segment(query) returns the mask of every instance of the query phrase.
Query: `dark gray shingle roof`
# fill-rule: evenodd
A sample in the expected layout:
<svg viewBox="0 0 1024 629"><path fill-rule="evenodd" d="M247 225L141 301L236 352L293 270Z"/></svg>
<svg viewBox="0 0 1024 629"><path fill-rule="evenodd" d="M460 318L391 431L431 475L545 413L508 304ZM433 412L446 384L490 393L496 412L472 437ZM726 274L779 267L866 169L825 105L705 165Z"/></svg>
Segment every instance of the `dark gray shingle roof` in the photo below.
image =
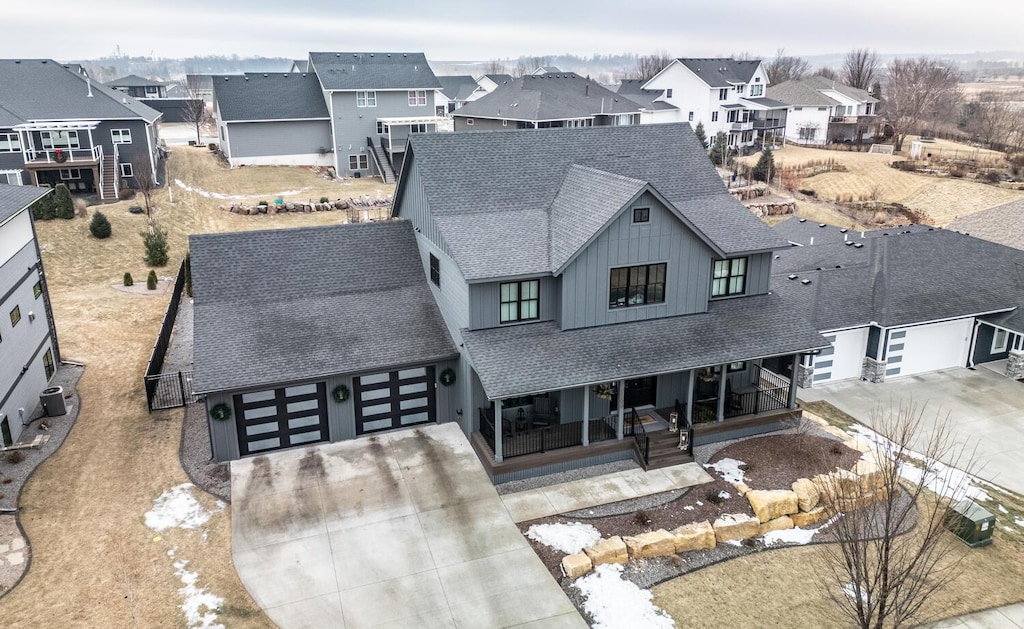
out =
<svg viewBox="0 0 1024 629"><path fill-rule="evenodd" d="M499 85L503 83L512 81L513 79L512 75L508 74L485 74L484 76Z"/></svg>
<svg viewBox="0 0 1024 629"><path fill-rule="evenodd" d="M95 81L91 82L92 97L88 96L89 90L86 77L52 60L42 59L27 59L23 60L3 59L0 63L0 105L23 121L73 119L85 120L130 119L142 119L150 123L161 117L160 113L133 98Z"/></svg>
<svg viewBox="0 0 1024 629"><path fill-rule="evenodd" d="M0 184L0 224L5 222L40 198L51 192L51 188L43 188L31 186L19 186Z"/></svg>
<svg viewBox="0 0 1024 629"><path fill-rule="evenodd" d="M438 76L437 78L441 85L441 90L448 99L455 101L464 101L470 97L479 87L475 79L469 75L452 75L448 76Z"/></svg>
<svg viewBox="0 0 1024 629"><path fill-rule="evenodd" d="M774 229L792 243L807 245L813 244L818 245L822 244L900 234L909 232L914 233L936 230L931 226L918 224L908 225L902 225L874 230L863 231L811 221L799 216L792 216L777 224Z"/></svg>
<svg viewBox="0 0 1024 629"><path fill-rule="evenodd" d="M733 83L746 83L750 81L754 73L761 64L761 60L737 60L725 58L679 58L678 61L698 76L711 87L728 87Z"/></svg>
<svg viewBox="0 0 1024 629"><path fill-rule="evenodd" d="M489 400L545 391L640 377L776 355L789 354L828 347L828 342L784 300L776 294L711 302L707 313L560 331L553 322L463 332L464 343Z"/></svg>
<svg viewBox="0 0 1024 629"><path fill-rule="evenodd" d="M355 372L384 370L399 365L437 361L456 356L456 351L429 289L411 225L406 220L377 223L191 236L190 242L195 311L194 388L205 392L264 386Z"/></svg>
<svg viewBox="0 0 1024 629"><path fill-rule="evenodd" d="M679 109L666 101L654 100L662 95L663 90L648 90L641 88L647 81L638 79L623 79L617 87L616 93L627 97L646 109L662 110L669 109Z"/></svg>
<svg viewBox="0 0 1024 629"><path fill-rule="evenodd" d="M491 93L469 103L454 112L452 116L491 118L502 118L515 120L538 121L584 118L603 113L607 114L639 112L640 106L631 99L617 94L595 82L573 73L559 73L555 74L528 75L501 85Z"/></svg>
<svg viewBox="0 0 1024 629"><path fill-rule="evenodd" d="M791 80L767 87L767 93L768 97L792 106L834 106L840 104L837 100L823 93L822 90L833 90L850 98L867 103L879 102L867 92L832 80L822 76L816 75L797 80Z"/></svg>
<svg viewBox="0 0 1024 629"><path fill-rule="evenodd" d="M420 89L440 89L441 85L430 68L423 53L378 52L374 53L332 52L311 52L310 57L312 66L324 88L328 90Z"/></svg>
<svg viewBox="0 0 1024 629"><path fill-rule="evenodd" d="M164 86L168 83L153 80L138 76L139 75L128 75L106 83L104 84L110 87L134 87L157 86Z"/></svg>
<svg viewBox="0 0 1024 629"><path fill-rule="evenodd" d="M248 73L241 76L234 75L213 77L213 88L223 121L310 119L328 119L329 115L325 99L316 76L311 74L281 73Z"/></svg>
<svg viewBox="0 0 1024 629"><path fill-rule="evenodd" d="M786 247L786 241L730 196L687 123L674 124L442 134L418 134L411 139L406 173L418 163L427 200L443 237L463 275L469 280L551 272L548 250L550 236L549 211L572 165L578 165L645 182L677 208L699 231L728 255ZM403 180L396 195L401 209Z"/></svg>
<svg viewBox="0 0 1024 629"><path fill-rule="evenodd" d="M948 227L954 230L966 233L989 241L1019 249L1024 249L1024 199L987 209L955 220Z"/></svg>

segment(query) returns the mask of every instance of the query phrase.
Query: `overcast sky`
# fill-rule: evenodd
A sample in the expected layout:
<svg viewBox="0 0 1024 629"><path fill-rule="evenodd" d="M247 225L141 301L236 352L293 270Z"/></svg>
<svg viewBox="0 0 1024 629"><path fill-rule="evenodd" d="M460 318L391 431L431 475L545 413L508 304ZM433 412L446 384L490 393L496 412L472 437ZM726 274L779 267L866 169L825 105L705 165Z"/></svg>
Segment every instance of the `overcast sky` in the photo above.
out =
<svg viewBox="0 0 1024 629"><path fill-rule="evenodd" d="M119 45L122 54L173 57L208 54L304 57L309 50L346 51L422 51L432 60L471 60L566 53L577 54L666 51L675 56L705 56L744 52L757 56L772 56L780 46L793 55L840 53L855 47L870 47L883 54L950 53L1020 49L1024 7L1019 0L731 0L660 0L603 2L572 0L433 0L381 0L375 3L341 0L50 0L40 3L0 0L0 20L5 27L0 43L0 58L52 57L63 61L111 55Z"/></svg>

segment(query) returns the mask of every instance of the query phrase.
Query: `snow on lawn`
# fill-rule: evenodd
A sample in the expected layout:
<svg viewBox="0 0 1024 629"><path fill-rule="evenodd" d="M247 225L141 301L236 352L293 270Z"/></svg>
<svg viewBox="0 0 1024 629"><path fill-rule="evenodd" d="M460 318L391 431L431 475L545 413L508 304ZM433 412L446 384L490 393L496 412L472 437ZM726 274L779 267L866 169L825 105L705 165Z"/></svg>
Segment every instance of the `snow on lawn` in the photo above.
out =
<svg viewBox="0 0 1024 629"><path fill-rule="evenodd" d="M148 527L158 532L164 531L171 528L196 529L206 524L214 512L206 510L195 498L192 492L194 486L190 483L183 483L163 492L159 497L155 499L153 508L145 514L145 522ZM223 510L224 502L217 501L217 511Z"/></svg>
<svg viewBox="0 0 1024 629"><path fill-rule="evenodd" d="M923 456L907 449L906 454L918 464L908 462L900 465L899 475L911 483L918 483L923 481L923 485L936 494L955 500L966 498L985 501L993 500L976 482L976 479L962 471L936 460L928 460ZM862 425L855 424L849 427L848 432L866 439L882 456L888 452L896 452L898 447L883 436Z"/></svg>
<svg viewBox="0 0 1024 629"><path fill-rule="evenodd" d="M727 500L731 498L731 497L730 493L723 490L719 492L718 497L722 499L723 500Z"/></svg>
<svg viewBox="0 0 1024 629"><path fill-rule="evenodd" d="M207 191L201 188L190 186L179 179L174 179L175 185L186 191L193 192L207 198L222 200L242 200L246 198L254 198L258 196L268 196L281 197L297 195L309 189L309 187L295 190L288 190L274 194L264 195L232 195L221 193Z"/></svg>
<svg viewBox="0 0 1024 629"><path fill-rule="evenodd" d="M746 464L744 462L730 458L725 458L715 463L708 464L704 464L704 467L714 469L721 476L724 481L735 484L744 482L744 471L739 467Z"/></svg>
<svg viewBox="0 0 1024 629"><path fill-rule="evenodd" d="M674 621L662 610L653 604L653 594L622 578L623 566L616 564L603 564L596 567L592 573L577 580L573 585L584 597L583 609L594 619L593 629L616 629L626 627L633 629L670 629L675 627Z"/></svg>
<svg viewBox="0 0 1024 629"><path fill-rule="evenodd" d="M600 532L591 525L578 522L533 525L525 532L528 538L565 553L574 554L597 543L601 538Z"/></svg>
<svg viewBox="0 0 1024 629"><path fill-rule="evenodd" d="M224 625L216 622L217 616L216 612L224 603L223 598L215 595L203 588L196 585L199 577L198 573L185 569L189 561L179 560L174 563L175 573L181 579L183 586L178 591L184 598L181 608L186 617L189 629L225 629Z"/></svg>
<svg viewBox="0 0 1024 629"><path fill-rule="evenodd" d="M999 511L1004 514L1008 514L1009 513L1007 509L1001 504L999 504L998 507Z"/></svg>
<svg viewBox="0 0 1024 629"><path fill-rule="evenodd" d="M778 544L805 545L810 543L815 535L827 528L834 522L837 516L834 516L818 527L809 529L796 528L772 531L763 536L764 546L769 547Z"/></svg>

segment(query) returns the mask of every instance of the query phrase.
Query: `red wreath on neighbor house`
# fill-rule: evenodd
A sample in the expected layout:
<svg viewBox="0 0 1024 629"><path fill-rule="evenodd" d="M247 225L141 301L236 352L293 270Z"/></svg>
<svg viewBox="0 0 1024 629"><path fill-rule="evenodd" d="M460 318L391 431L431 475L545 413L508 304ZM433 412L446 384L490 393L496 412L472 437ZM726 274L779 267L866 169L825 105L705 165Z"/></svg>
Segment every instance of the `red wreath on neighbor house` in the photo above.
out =
<svg viewBox="0 0 1024 629"><path fill-rule="evenodd" d="M59 163L63 163L67 161L67 156L63 149L55 149L55 161Z"/></svg>

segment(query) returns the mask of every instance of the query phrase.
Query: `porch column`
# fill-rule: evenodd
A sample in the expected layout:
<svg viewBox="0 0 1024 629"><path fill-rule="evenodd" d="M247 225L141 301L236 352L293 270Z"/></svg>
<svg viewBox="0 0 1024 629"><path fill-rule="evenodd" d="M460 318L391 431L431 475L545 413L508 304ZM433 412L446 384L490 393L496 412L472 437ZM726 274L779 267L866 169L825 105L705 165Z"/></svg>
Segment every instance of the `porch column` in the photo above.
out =
<svg viewBox="0 0 1024 629"><path fill-rule="evenodd" d="M686 403L685 410L685 423L687 428L693 425L692 416L693 398L694 396L695 380L697 376L697 369L690 369L688 376L688 382Z"/></svg>
<svg viewBox="0 0 1024 629"><path fill-rule="evenodd" d="M617 386L618 386L617 405L617 424L616 428L617 434L617 439L621 440L624 436L624 414L625 406L624 402L625 380L619 380Z"/></svg>
<svg viewBox="0 0 1024 629"><path fill-rule="evenodd" d="M589 413L590 415L589 406L590 406L589 402L591 386L584 387L583 402L583 415L582 438L582 445L585 447L589 446Z"/></svg>
<svg viewBox="0 0 1024 629"><path fill-rule="evenodd" d="M800 362L800 355L795 353L792 357L792 361L791 374L788 395L788 409L796 409L796 395L797 393L796 378Z"/></svg>
<svg viewBox="0 0 1024 629"><path fill-rule="evenodd" d="M494 446L495 462L499 463L503 461L502 443L503 439L502 401L499 399L494 401Z"/></svg>
<svg viewBox="0 0 1024 629"><path fill-rule="evenodd" d="M720 422L724 421L726 387L727 371L727 365L720 365L719 386L717 402L717 421Z"/></svg>

